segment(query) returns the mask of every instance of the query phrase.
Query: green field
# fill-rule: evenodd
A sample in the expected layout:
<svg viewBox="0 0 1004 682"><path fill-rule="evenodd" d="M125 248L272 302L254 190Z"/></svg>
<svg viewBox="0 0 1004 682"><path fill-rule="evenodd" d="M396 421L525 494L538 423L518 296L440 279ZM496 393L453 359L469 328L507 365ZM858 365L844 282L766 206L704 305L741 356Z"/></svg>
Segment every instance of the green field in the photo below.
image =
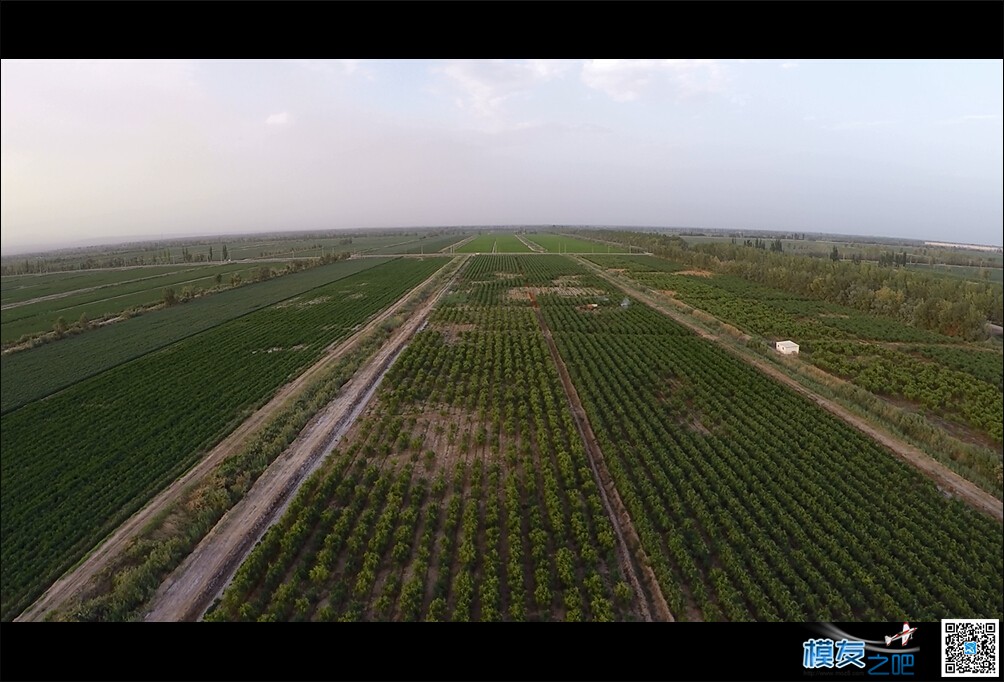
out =
<svg viewBox="0 0 1004 682"><path fill-rule="evenodd" d="M524 253L532 251L511 233L487 233L476 237L456 250L457 253Z"/></svg>
<svg viewBox="0 0 1004 682"><path fill-rule="evenodd" d="M44 296L69 292L84 288L108 286L134 280L148 279L172 273L184 268L193 268L198 266L163 265L165 266L132 267L103 270L89 270L58 272L43 274L16 275L0 277L0 304L6 305Z"/></svg>
<svg viewBox="0 0 1004 682"><path fill-rule="evenodd" d="M0 356L0 412L4 413L103 371L190 336L283 300L380 264L387 261L375 258L344 261L229 290L113 324L29 350Z"/></svg>
<svg viewBox="0 0 1004 682"><path fill-rule="evenodd" d="M416 238L412 237L409 241L398 244L370 250L371 253L388 254L433 254L462 240L467 235L459 234L446 235Z"/></svg>
<svg viewBox="0 0 1004 682"><path fill-rule="evenodd" d="M999 446L1004 436L1004 395L1001 388L1001 353L899 321L893 318L782 291L732 275L686 270L681 265L656 258L632 256L590 257L591 261L609 269L619 269L640 285L659 292L671 292L672 297L708 313L746 333L764 338L768 342L790 338L801 345L801 358L878 396L905 401L926 414L962 426ZM1000 491L1000 481L995 484L988 464L974 461L958 461L968 478L979 480L991 491Z"/></svg>
<svg viewBox="0 0 1004 682"><path fill-rule="evenodd" d="M180 298L184 290L209 290L216 286L215 278L219 274L222 286L230 286L232 277L237 276L248 283L262 267L282 267L282 264L261 262L250 265L245 263L218 265L164 267L159 275L145 277L139 280L105 284L90 284L90 280L104 281L106 273L101 271L91 272L89 277L81 273L73 273L74 289L66 290L67 295L3 310L0 314L0 340L5 344L16 341L24 335L52 330L59 317L69 324L76 322L83 316L92 321L116 315L132 308L155 304L163 301L165 289L172 288ZM99 287L88 291L72 292L89 287Z"/></svg>
<svg viewBox="0 0 1004 682"><path fill-rule="evenodd" d="M443 266L447 258L400 259L373 267L215 327L80 382L47 399L37 401L2 416L0 476L4 485L0 502L4 531L0 546L0 567L3 619L9 620L86 551L167 483L180 474L284 384L314 362L329 345L349 336L355 329Z"/></svg>
<svg viewBox="0 0 1004 682"><path fill-rule="evenodd" d="M553 253L627 253L630 249L622 245L606 244L570 236L544 233L532 233L524 235L527 240L539 245L547 251Z"/></svg>
<svg viewBox="0 0 1004 682"><path fill-rule="evenodd" d="M993 268L985 268L973 266L953 265L932 265L917 263L911 263L906 266L911 270L915 270L952 277L977 281L1004 282L1004 269L999 267Z"/></svg>
<svg viewBox="0 0 1004 682"><path fill-rule="evenodd" d="M429 323L396 362L353 439L343 443L246 560L208 620L636 620L634 594L613 560L613 532L529 295L533 293L579 394L614 484L629 513L619 523L633 525L676 620L852 621L1000 616L1004 547L998 523L941 494L932 482L868 438L808 400L638 301L632 300L570 259L560 256L490 255L472 259L454 293L442 300Z"/></svg>

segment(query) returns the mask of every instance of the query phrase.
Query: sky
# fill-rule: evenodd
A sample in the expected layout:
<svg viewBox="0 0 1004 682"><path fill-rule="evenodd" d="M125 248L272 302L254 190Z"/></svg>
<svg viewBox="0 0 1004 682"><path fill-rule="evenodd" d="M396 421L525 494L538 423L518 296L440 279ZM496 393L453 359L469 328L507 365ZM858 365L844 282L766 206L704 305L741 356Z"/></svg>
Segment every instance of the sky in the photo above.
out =
<svg viewBox="0 0 1004 682"><path fill-rule="evenodd" d="M296 230L516 224L607 225L823 232L1001 245L1004 220L1004 62L997 60L385 60L248 61L4 60L0 63L0 249L3 253L105 240Z"/></svg>

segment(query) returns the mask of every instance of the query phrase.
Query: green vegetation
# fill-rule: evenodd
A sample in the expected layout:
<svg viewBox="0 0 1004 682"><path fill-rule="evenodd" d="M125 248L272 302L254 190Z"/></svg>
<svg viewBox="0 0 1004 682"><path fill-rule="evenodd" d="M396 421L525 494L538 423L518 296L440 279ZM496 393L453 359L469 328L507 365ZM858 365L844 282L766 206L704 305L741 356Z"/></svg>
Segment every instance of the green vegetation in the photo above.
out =
<svg viewBox="0 0 1004 682"><path fill-rule="evenodd" d="M928 412L974 428L999 445L1002 431L1001 354L908 325L885 316L796 295L727 274L687 271L680 265L654 258L627 256L622 257L593 257L591 261L609 269L625 270L627 277L653 290L664 292L752 335L763 337L769 341L792 338L801 344L802 358L875 394L907 400ZM937 344L921 346L927 361L909 354L904 349L860 341ZM992 480L993 472L982 472Z"/></svg>
<svg viewBox="0 0 1004 682"><path fill-rule="evenodd" d="M795 295L847 306L862 312L873 312L915 327L954 337L977 339L985 337L984 324L987 320L1000 325L1004 319L1004 287L997 283L970 281L922 273L902 267L884 267L865 262L834 261L727 243L711 243L690 247L679 237L654 234L601 230L592 234L599 238L633 245L692 268L704 268L720 274L729 274Z"/></svg>
<svg viewBox="0 0 1004 682"><path fill-rule="evenodd" d="M0 504L5 529L0 546L0 587L4 620L14 616L88 549L168 482L185 470L277 389L317 359L321 353L444 265L447 258L405 259L385 263L228 322L80 382L58 394L2 416L0 476L4 482Z"/></svg>
<svg viewBox="0 0 1004 682"><path fill-rule="evenodd" d="M0 412L5 413L116 366L193 335L291 297L300 295L337 280L388 261L380 259L359 259L331 264L196 299L184 305L165 308L127 321L105 326L59 342L0 357Z"/></svg>
<svg viewBox="0 0 1004 682"><path fill-rule="evenodd" d="M524 244L513 233L490 233L479 235L456 250L457 253L524 253L532 251Z"/></svg>
<svg viewBox="0 0 1004 682"><path fill-rule="evenodd" d="M631 590L624 584L613 555L614 536L547 347L527 300L497 295L494 271L508 272L507 287L519 287L552 280L558 257L481 256L469 264L459 288L468 292L468 304L441 303L432 321L393 365L355 439L347 442L303 488L282 520L271 529L240 569L209 620L607 620L636 618Z"/></svg>
<svg viewBox="0 0 1004 682"><path fill-rule="evenodd" d="M610 469L675 615L735 620L842 620L935 619L948 616L992 616L1002 611L1002 538L998 524L956 501L945 500L928 479L831 415L644 305L604 305L588 313L578 308L585 298L541 297L542 309L575 382Z"/></svg>
<svg viewBox="0 0 1004 682"><path fill-rule="evenodd" d="M133 308L159 303L163 298L163 289L171 287L184 298L192 298L199 292L209 291L217 287L216 276L221 275L229 287L235 276L241 281L251 282L262 267L283 267L274 263L258 263L253 266L246 264L234 264L215 266L180 266L160 268L160 274L145 277L136 281L127 280L116 283L92 284L106 279L107 271L93 271L81 273L71 273L69 279L74 285L65 292L92 287L100 287L89 291L82 291L57 298L6 309L0 312L0 341L6 345L32 333L51 330L58 317L76 321L83 315L92 322L113 317ZM18 293L32 290L26 287Z"/></svg>
<svg viewBox="0 0 1004 682"><path fill-rule="evenodd" d="M1000 283L1004 282L1004 270L1000 267L986 267L963 265L953 265L918 263L908 263L907 268L939 275L979 281L986 281Z"/></svg>
<svg viewBox="0 0 1004 682"><path fill-rule="evenodd" d="M629 251L627 247L611 244L606 244L562 234L531 233L523 236L528 240L539 245L549 252L556 253L616 253Z"/></svg>
<svg viewBox="0 0 1004 682"><path fill-rule="evenodd" d="M52 618L59 620L90 621L118 621L135 619L169 573L177 567L225 514L245 496L268 466L287 449L311 419L341 393L341 388L382 345L391 333L383 324L371 331L349 352L307 385L263 426L248 438L239 451L229 457L202 481L186 490L178 500L144 528L140 535L107 571L116 577L109 587L97 591L81 601L65 605ZM454 268L450 265L399 309L399 315L408 315L442 283L439 278L448 276Z"/></svg>
<svg viewBox="0 0 1004 682"><path fill-rule="evenodd" d="M128 281L149 279L176 272L180 269L193 270L193 266L176 266L167 265L161 266L123 268L108 270L92 270L57 272L46 274L6 276L0 277L0 301L4 306L40 297L69 292L84 288L100 287L118 284Z"/></svg>
<svg viewBox="0 0 1004 682"><path fill-rule="evenodd" d="M975 378L971 372L953 370L942 366L936 361L915 357L899 349L875 345L833 341L813 341L809 347L811 362L822 369L851 380L856 384L877 395L898 397L918 404L940 416L964 423L988 435L999 445L1004 441L1004 394L1001 389L1001 354L970 351L971 367L985 372L988 364L996 359L996 381L990 382ZM966 356L956 355L955 360Z"/></svg>

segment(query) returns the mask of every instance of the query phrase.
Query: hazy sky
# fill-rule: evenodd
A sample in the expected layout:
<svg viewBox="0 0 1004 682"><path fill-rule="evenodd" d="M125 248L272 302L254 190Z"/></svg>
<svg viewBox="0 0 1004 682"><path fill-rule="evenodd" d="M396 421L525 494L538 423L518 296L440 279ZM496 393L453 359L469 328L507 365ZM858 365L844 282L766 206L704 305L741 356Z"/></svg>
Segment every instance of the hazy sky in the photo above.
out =
<svg viewBox="0 0 1004 682"><path fill-rule="evenodd" d="M1004 70L1001 61L792 61L647 60L397 61L2 61L2 246L5 253L27 246L58 245L87 239L279 230L434 225L531 224L588 224L803 230L1002 244L1004 165Z"/></svg>

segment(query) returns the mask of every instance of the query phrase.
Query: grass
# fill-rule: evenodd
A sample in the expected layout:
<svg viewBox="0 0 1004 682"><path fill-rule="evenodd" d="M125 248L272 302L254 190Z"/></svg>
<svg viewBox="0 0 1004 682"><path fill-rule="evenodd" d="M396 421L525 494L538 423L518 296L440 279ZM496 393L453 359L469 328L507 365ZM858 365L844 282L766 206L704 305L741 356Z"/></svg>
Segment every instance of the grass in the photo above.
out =
<svg viewBox="0 0 1004 682"><path fill-rule="evenodd" d="M457 249L457 253L524 253L531 252L531 249L521 242L513 233L489 233L477 236L468 243Z"/></svg>
<svg viewBox="0 0 1004 682"><path fill-rule="evenodd" d="M109 325L80 335L36 348L0 357L0 412L6 412L49 395L103 371L267 306L385 262L380 259L361 259L340 262L222 292L213 296L196 299L188 303L155 311L127 321Z"/></svg>
<svg viewBox="0 0 1004 682"><path fill-rule="evenodd" d="M228 284L234 275L238 275L245 281L250 281L256 271L263 267L282 265L273 263L233 264L210 266L175 266L174 270L163 268L160 274L139 279L103 284L89 284L87 278L74 278L75 290L97 286L99 288L8 309L0 312L0 342L5 344L16 341L24 335L52 330L60 316L70 325L84 316L91 321L115 315L132 308L150 305L163 301L165 288L173 288L179 296L185 288L208 290L215 286L215 276L220 274L222 283ZM99 281L108 273L94 272L91 277Z"/></svg>
<svg viewBox="0 0 1004 682"><path fill-rule="evenodd" d="M628 253L629 248L621 245L605 244L569 236L544 233L540 234L534 233L524 236L527 240L539 245L549 252L554 253Z"/></svg>

